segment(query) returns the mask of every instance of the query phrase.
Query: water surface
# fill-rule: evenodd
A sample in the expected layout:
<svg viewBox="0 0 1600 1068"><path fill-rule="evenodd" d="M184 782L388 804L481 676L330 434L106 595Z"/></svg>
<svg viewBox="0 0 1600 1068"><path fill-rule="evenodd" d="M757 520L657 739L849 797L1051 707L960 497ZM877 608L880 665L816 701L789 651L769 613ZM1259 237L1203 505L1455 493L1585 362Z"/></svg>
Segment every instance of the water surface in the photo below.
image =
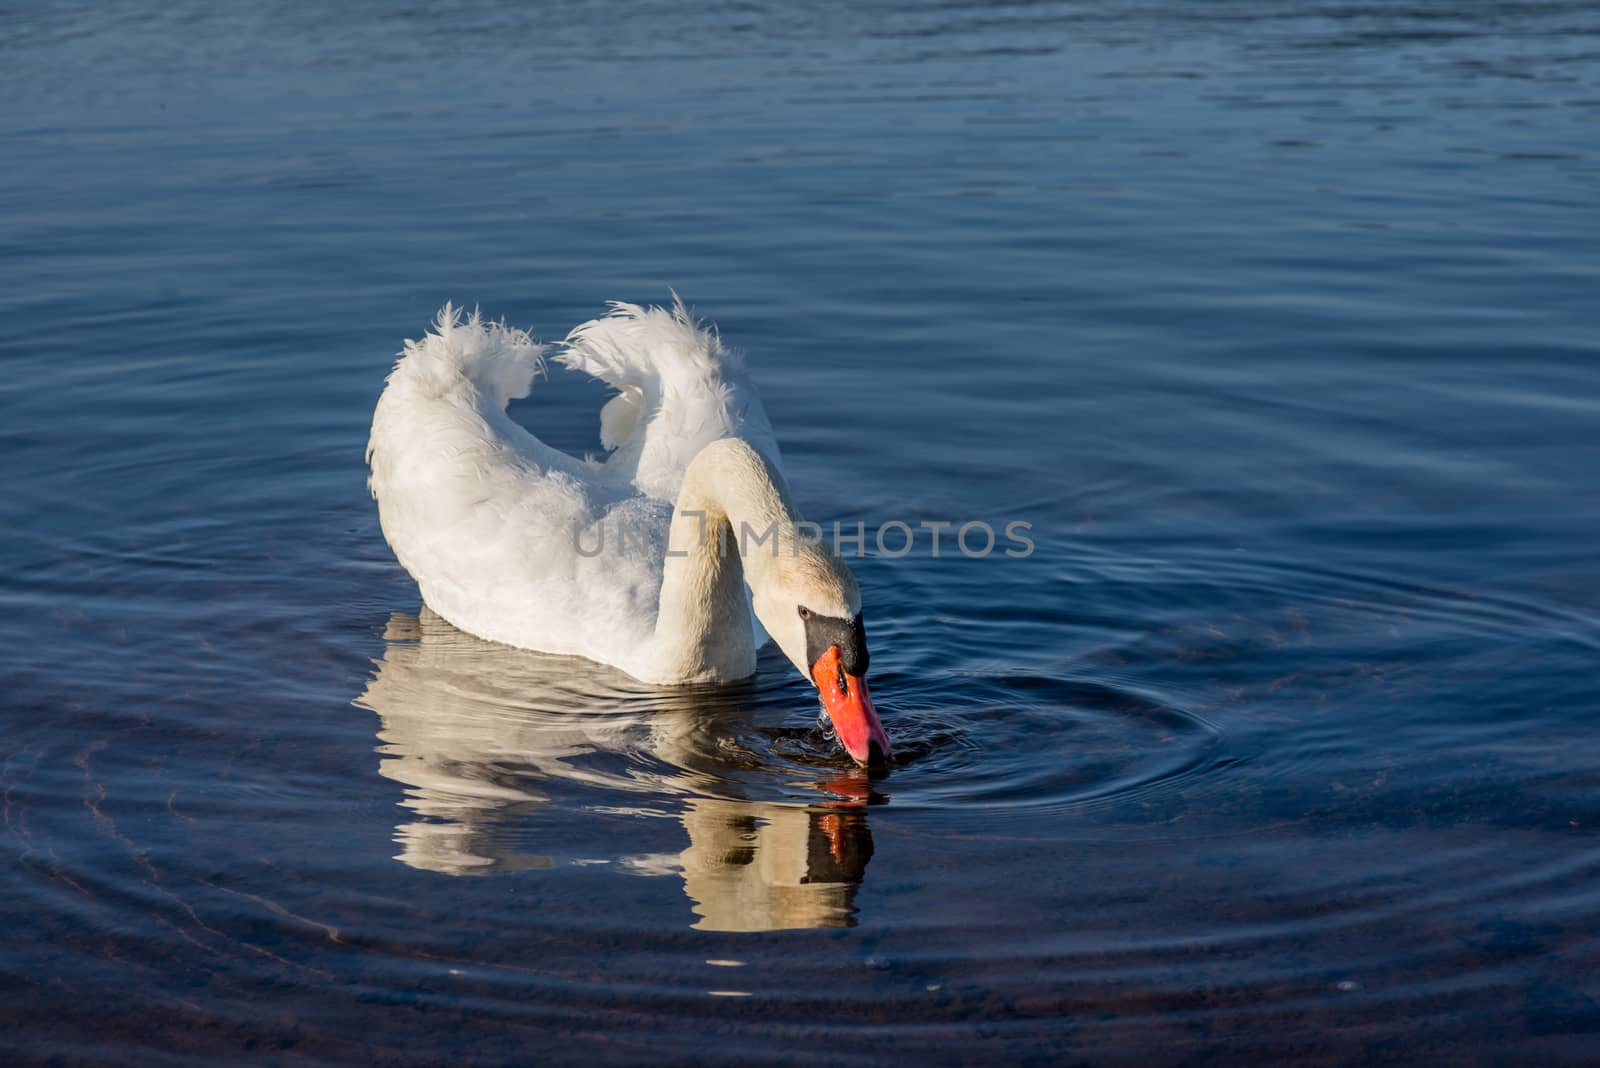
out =
<svg viewBox="0 0 1600 1068"><path fill-rule="evenodd" d="M281 2L229 13L201 3L26 4L0 16L0 307L13 325L0 344L0 649L1 1047L8 1061L487 1063L546 1059L1123 1063L1592 1061L1600 1045L1600 740L1596 736L1600 505L1599 15L1592 4L1109 3L764 5L516 5L484 1L414 8ZM809 687L770 649L748 687L661 692L595 667L475 641L429 613L383 543L361 463L368 418L393 354L449 299L555 338L614 299L666 301L673 286L750 359L807 517L827 522L1028 521L1038 549L1025 560L915 551L854 561L871 627L874 693L897 750L887 776L858 772L819 734ZM595 449L601 389L554 374L514 414L557 446Z"/></svg>

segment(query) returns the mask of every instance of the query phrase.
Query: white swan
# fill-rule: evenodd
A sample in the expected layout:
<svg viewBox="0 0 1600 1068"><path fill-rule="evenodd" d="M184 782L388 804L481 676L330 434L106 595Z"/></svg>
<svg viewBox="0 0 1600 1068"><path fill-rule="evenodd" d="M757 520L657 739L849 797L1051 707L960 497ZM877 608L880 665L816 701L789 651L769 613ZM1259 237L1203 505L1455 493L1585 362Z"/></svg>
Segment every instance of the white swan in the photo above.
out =
<svg viewBox="0 0 1600 1068"><path fill-rule="evenodd" d="M657 684L731 681L753 675L763 626L797 668L815 683L841 743L858 763L883 760L891 749L864 680L868 659L857 584L845 565L819 539L807 538L780 469L779 451L764 409L739 360L688 315L680 300L672 310L613 302L610 314L573 329L555 359L607 382L619 392L599 413L606 460L580 460L548 446L509 418L505 404L528 394L544 352L525 332L446 306L425 338L407 342L377 404L368 449L370 484L387 541L433 611L467 633L518 647L587 657Z"/></svg>

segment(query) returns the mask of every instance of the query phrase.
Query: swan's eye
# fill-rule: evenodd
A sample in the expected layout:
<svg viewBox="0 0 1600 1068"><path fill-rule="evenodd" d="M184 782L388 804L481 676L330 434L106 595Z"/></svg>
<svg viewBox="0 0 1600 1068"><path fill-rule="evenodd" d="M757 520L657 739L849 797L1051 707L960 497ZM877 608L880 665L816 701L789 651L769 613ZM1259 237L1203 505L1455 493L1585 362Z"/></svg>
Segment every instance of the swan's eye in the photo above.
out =
<svg viewBox="0 0 1600 1068"><path fill-rule="evenodd" d="M808 608L802 606L798 608L798 613L801 618L808 621L811 618L812 614Z"/></svg>

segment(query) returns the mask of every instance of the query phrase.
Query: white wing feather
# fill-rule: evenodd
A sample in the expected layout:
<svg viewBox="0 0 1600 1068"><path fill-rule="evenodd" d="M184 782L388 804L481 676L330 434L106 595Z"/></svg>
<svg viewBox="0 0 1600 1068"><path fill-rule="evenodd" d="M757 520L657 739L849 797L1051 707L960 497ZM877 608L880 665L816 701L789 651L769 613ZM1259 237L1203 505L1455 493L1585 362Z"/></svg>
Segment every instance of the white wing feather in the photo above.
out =
<svg viewBox="0 0 1600 1068"><path fill-rule="evenodd" d="M468 633L516 646L579 655L648 677L668 521L686 466L705 445L722 437L741 436L778 463L778 451L766 414L739 361L722 346L715 333L692 322L680 301L671 311L615 303L610 314L574 329L557 361L603 379L620 391L601 411L602 442L614 450L605 461L592 465L551 447L508 418L506 402L527 396L544 363L543 348L522 331L445 305L428 335L406 344L378 403L368 447L372 489L385 537L433 610Z"/></svg>
<svg viewBox="0 0 1600 1068"><path fill-rule="evenodd" d="M767 415L738 355L725 348L715 330L694 322L680 299L671 310L613 301L610 314L575 327L555 360L604 381L620 391L601 412L601 443L614 451L598 469L604 481L628 483L651 497L675 502L686 467L709 442L732 436L746 440L776 464L781 458Z"/></svg>

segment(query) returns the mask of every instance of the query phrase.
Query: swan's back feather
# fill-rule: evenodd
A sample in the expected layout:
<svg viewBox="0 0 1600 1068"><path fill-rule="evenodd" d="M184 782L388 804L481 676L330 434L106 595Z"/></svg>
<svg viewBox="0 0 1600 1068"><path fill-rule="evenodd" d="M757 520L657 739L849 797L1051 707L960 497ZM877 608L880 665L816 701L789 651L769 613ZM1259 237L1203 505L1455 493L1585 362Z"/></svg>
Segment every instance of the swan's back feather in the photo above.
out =
<svg viewBox="0 0 1600 1068"><path fill-rule="evenodd" d="M617 303L610 314L575 329L556 360L594 375L620 389L601 414L602 436L615 451L601 464L586 463L542 442L506 415L507 402L527 396L544 365L544 349L523 331L446 305L425 337L406 343L376 407L367 456L384 535L432 609L461 629L482 638L531 649L580 655L650 679L667 527L684 470L705 445L722 437L743 436L777 462L777 448L763 408L738 359L724 348L714 333L692 322L680 302L672 311Z"/></svg>
<svg viewBox="0 0 1600 1068"><path fill-rule="evenodd" d="M769 420L738 355L724 346L715 330L696 322L679 299L670 310L612 301L610 314L574 328L555 360L606 382L619 391L601 412L601 443L613 452L597 469L603 480L633 484L643 494L674 502L688 464L712 441L734 436L746 440L776 463L781 459Z"/></svg>

